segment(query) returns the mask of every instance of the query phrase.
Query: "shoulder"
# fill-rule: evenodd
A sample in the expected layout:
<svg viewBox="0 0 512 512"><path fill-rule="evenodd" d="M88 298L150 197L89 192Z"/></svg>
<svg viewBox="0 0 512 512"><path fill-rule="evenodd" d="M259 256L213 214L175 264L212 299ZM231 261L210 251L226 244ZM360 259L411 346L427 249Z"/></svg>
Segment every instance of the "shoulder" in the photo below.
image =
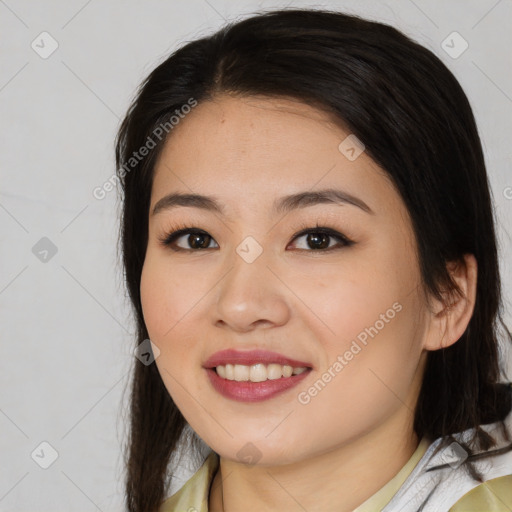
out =
<svg viewBox="0 0 512 512"><path fill-rule="evenodd" d="M512 474L491 479L478 485L468 492L453 505L448 512L507 512L512 510Z"/></svg>
<svg viewBox="0 0 512 512"><path fill-rule="evenodd" d="M441 449L441 439L434 440L409 477L385 508L384 512L398 511L403 512L416 512L420 509L424 512L469 512L473 511L484 512L512 512L512 447L509 440L502 437L495 425L481 425L487 432L492 430L498 445L487 451L471 456L474 469L482 476L483 483L473 478L465 461L468 455L457 442ZM467 440L470 432L466 431L452 436L463 445ZM512 419L510 414L507 424Z"/></svg>
<svg viewBox="0 0 512 512"><path fill-rule="evenodd" d="M188 512L193 510L197 512L208 512L208 501L210 485L217 470L219 465L219 457L213 450L207 457L201 466L187 482L174 494L163 502L157 512Z"/></svg>

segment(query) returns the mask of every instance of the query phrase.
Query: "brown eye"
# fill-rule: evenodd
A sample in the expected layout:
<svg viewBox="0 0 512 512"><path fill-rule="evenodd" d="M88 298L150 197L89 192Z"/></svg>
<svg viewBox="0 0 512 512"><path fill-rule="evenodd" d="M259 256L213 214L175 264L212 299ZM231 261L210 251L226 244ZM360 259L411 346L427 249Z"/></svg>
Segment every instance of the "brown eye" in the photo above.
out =
<svg viewBox="0 0 512 512"><path fill-rule="evenodd" d="M207 233L201 230L193 229L180 229L169 234L160 240L163 245L168 246L177 251L192 251L203 250L213 248L209 246L214 239ZM216 243L214 247L219 247ZM185 241L181 241L182 238Z"/></svg>
<svg viewBox="0 0 512 512"><path fill-rule="evenodd" d="M188 235L187 241L191 249L204 249L208 247L212 239L211 236L205 233L194 233Z"/></svg>
<svg viewBox="0 0 512 512"><path fill-rule="evenodd" d="M306 240L310 248L315 249L326 249L329 245L330 239L329 235L322 233L311 233L307 235Z"/></svg>
<svg viewBox="0 0 512 512"><path fill-rule="evenodd" d="M295 243L297 249L301 250L318 251L328 251L346 246L350 246L354 243L342 234L329 228L323 228L319 227L314 229L310 228L302 231L296 235L295 234L293 241L304 237L304 241L300 244ZM330 243L334 241L338 243Z"/></svg>

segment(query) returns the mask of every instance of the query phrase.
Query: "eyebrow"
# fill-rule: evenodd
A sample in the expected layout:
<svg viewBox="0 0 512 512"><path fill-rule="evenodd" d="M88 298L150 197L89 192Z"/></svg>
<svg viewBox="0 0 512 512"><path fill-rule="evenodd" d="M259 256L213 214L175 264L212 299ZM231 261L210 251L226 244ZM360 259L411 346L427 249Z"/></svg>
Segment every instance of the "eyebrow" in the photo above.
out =
<svg viewBox="0 0 512 512"><path fill-rule="evenodd" d="M307 191L285 196L276 200L273 205L273 212L276 214L286 213L292 210L311 206L319 204L326 204L351 205L359 208L369 214L374 214L373 210L362 200L344 191L330 188L317 191ZM171 193L160 199L156 204L151 215L155 215L163 211L179 207L192 207L214 212L224 215L224 208L215 197L196 194L180 193Z"/></svg>

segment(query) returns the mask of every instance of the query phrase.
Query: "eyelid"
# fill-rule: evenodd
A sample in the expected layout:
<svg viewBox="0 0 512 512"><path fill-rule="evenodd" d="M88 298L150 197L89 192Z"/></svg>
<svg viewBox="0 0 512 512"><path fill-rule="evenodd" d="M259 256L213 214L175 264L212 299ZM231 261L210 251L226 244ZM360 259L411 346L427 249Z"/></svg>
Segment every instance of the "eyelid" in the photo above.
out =
<svg viewBox="0 0 512 512"><path fill-rule="evenodd" d="M316 223L316 225L306 224L300 228L292 237L292 241L296 238L313 232L316 233L324 233L330 236L334 237L338 237L343 239L348 242L353 242L349 238L338 230L330 227L326 225L322 225L321 223Z"/></svg>

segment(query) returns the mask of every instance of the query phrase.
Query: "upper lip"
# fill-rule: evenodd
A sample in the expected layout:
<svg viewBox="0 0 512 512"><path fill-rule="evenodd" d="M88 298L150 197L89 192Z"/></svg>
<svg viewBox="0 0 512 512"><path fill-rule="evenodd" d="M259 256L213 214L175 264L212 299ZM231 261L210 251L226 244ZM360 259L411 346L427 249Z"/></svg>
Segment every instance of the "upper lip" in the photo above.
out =
<svg viewBox="0 0 512 512"><path fill-rule="evenodd" d="M279 353L263 350L238 351L233 349L227 349L215 353L207 359L203 366L205 368L213 368L217 366L224 366L227 364L237 364L250 366L259 363L268 364L272 363L291 366L295 368L302 367L312 368L310 363L289 358Z"/></svg>

